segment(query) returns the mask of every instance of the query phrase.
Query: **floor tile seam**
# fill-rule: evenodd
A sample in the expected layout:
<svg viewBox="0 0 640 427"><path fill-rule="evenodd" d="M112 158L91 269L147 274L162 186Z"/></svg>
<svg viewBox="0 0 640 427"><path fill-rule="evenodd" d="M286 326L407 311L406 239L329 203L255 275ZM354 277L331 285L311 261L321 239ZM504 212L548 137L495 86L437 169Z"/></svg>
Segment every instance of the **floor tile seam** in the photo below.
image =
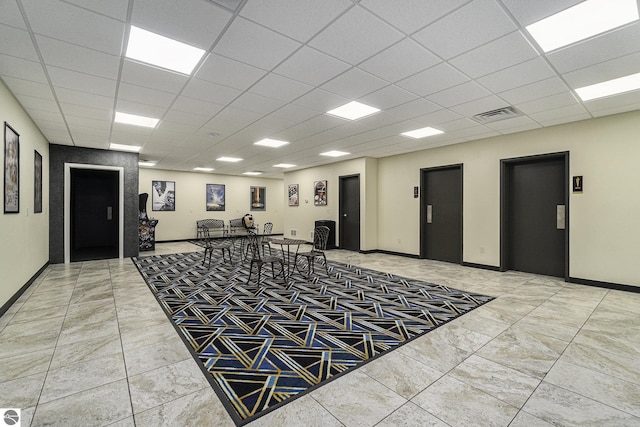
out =
<svg viewBox="0 0 640 427"><path fill-rule="evenodd" d="M438 419L442 424L451 427L455 427L450 424L436 415L430 412L416 403L411 400L409 400L397 408L384 418L372 426L374 427L379 425L387 419L407 405L411 404L417 407L421 410L427 413L433 417L434 418Z"/></svg>
<svg viewBox="0 0 640 427"><path fill-rule="evenodd" d="M132 415L134 418L134 425L136 425L135 421L135 417L143 414L147 412L156 410L157 409L173 403L177 401L204 391L212 390L212 386L208 383L201 388L192 391L186 394L173 397L168 400L154 406L148 407L143 409L136 412L132 402ZM214 391L215 398L219 400L217 395ZM227 413L225 409L225 414ZM219 403L222 405L222 402Z"/></svg>
<svg viewBox="0 0 640 427"><path fill-rule="evenodd" d="M322 408L342 426L347 426L347 424L343 423L337 415L332 412L329 408L322 404L319 400L315 398L314 393L315 392L311 391L304 394L295 399L297 400L305 396L308 396L317 404ZM262 416L267 416L269 414L267 413L266 413ZM296 402L291 402L288 404L294 403ZM381 419L378 423L382 421ZM407 403L405 401L405 403L403 405ZM263 417L259 417L258 419ZM275 412L275 409L274 411L271 412Z"/></svg>

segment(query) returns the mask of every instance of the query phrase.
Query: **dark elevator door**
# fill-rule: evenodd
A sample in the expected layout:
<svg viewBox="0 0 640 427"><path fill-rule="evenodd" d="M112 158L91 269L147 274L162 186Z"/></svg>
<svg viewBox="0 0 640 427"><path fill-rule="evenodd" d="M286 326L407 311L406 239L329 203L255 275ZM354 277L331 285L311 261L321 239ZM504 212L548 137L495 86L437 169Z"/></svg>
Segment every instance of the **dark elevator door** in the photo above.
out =
<svg viewBox="0 0 640 427"><path fill-rule="evenodd" d="M454 263L462 263L462 166L457 166L442 168L428 169L422 170L423 207L422 209L423 215L422 255L424 258Z"/></svg>
<svg viewBox="0 0 640 427"><path fill-rule="evenodd" d="M115 258L119 257L119 207L118 203L119 197L119 171L85 169L73 168L71 172L71 191L70 208L71 236L70 258L72 262L98 259Z"/></svg>
<svg viewBox="0 0 640 427"><path fill-rule="evenodd" d="M339 212L339 248L344 249L358 251L360 250L360 190L359 175L354 176L340 177Z"/></svg>
<svg viewBox="0 0 640 427"><path fill-rule="evenodd" d="M565 164L565 157L548 157L528 161L509 163L506 172L507 184L507 231L508 246L506 252L507 269L559 277L564 277L566 260L565 239ZM557 217L560 213L560 225Z"/></svg>

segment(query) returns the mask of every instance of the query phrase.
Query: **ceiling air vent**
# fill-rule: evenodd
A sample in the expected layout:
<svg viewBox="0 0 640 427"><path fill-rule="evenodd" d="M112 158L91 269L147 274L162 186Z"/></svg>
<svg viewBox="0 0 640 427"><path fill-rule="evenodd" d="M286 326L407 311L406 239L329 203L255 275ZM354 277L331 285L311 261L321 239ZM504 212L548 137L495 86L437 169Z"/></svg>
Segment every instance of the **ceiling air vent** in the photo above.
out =
<svg viewBox="0 0 640 427"><path fill-rule="evenodd" d="M474 120L482 124L498 121L521 116L524 114L512 106L508 106L499 109L493 110L475 115L473 117Z"/></svg>

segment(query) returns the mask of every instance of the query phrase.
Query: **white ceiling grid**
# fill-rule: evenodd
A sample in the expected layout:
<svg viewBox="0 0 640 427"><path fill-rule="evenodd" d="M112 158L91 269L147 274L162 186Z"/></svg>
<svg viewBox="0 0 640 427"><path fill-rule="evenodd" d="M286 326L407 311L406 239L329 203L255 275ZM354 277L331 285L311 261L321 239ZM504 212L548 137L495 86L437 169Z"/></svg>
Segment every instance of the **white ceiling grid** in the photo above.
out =
<svg viewBox="0 0 640 427"><path fill-rule="evenodd" d="M272 166L279 163L297 164L297 169L365 156L382 157L639 109L640 91L582 103L574 93L575 88L640 72L640 25L638 21L545 55L533 40L524 26L575 5L580 0L360 0L182 0L3 0L0 4L0 77L51 143L106 149L110 142L142 146L140 158L155 161L158 168L181 170L213 166L215 173L236 174L259 169L267 177L282 177L283 170ZM192 77L124 59L124 52L131 24L203 49L207 52ZM329 116L325 112L353 100L380 108L380 113L352 122ZM116 111L161 118L155 130L112 123ZM473 115L512 105L525 115L484 125L472 120ZM398 134L427 126L437 127L445 133L418 141ZM291 142L277 149L252 145L263 137ZM337 159L319 156L320 152L334 149L352 153ZM215 161L219 156L237 156L246 160L231 164Z"/></svg>

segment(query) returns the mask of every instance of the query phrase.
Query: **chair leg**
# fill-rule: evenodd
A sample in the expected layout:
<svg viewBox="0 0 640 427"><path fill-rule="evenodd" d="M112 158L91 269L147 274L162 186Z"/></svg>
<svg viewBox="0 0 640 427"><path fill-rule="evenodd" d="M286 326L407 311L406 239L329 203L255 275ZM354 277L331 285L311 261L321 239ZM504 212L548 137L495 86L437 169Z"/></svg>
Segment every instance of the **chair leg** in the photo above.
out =
<svg viewBox="0 0 640 427"><path fill-rule="evenodd" d="M327 276L329 276L328 267L327 258L326 260L326 255L323 253L322 255L324 260L324 264Z"/></svg>

